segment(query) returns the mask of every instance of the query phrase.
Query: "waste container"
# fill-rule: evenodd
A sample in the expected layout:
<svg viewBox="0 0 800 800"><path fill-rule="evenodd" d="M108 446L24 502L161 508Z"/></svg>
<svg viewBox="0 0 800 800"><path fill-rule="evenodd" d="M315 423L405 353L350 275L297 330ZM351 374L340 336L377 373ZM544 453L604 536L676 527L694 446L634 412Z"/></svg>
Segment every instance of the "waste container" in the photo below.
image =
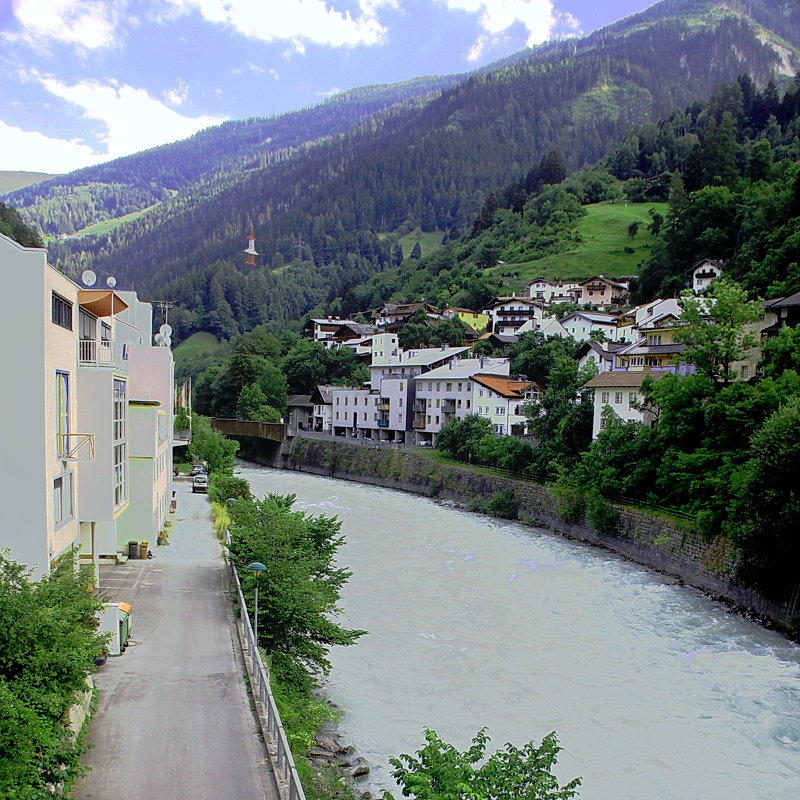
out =
<svg viewBox="0 0 800 800"><path fill-rule="evenodd" d="M127 645L130 634L131 626L132 605L123 602L118 603L119 629L119 635L120 649L124 650Z"/></svg>
<svg viewBox="0 0 800 800"><path fill-rule="evenodd" d="M139 559L146 559L148 554L149 546L149 541L143 541L139 543Z"/></svg>
<svg viewBox="0 0 800 800"><path fill-rule="evenodd" d="M128 544L128 559L135 559L139 558L139 542L131 540Z"/></svg>

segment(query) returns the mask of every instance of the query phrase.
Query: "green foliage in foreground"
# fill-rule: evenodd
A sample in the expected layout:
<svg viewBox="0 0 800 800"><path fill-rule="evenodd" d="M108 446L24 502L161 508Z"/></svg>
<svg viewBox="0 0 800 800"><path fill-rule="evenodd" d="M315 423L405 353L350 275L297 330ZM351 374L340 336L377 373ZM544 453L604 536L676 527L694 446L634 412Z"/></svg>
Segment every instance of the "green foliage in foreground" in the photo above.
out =
<svg viewBox="0 0 800 800"><path fill-rule="evenodd" d="M424 733L427 743L413 757L405 754L389 760L394 768L392 775L401 787L403 796L424 800L525 800L569 800L578 796L577 788L581 783L581 778L576 778L561 786L552 771L561 750L555 732L548 734L539 747L530 741L520 749L509 743L486 759L486 751L489 738L485 728L476 733L470 748L463 752L439 738L435 731L426 729ZM383 800L395 800L390 792L383 791Z"/></svg>
<svg viewBox="0 0 800 800"><path fill-rule="evenodd" d="M88 592L89 574L76 572L74 557L64 556L49 574L36 583L31 580L29 570L0 553L0 674L0 799L34 800L53 797L51 786L70 783L79 772L80 745L64 725L64 715L76 699L76 694L86 688L86 677L93 669L92 659L100 654L105 639L97 630L97 613L103 605Z"/></svg>

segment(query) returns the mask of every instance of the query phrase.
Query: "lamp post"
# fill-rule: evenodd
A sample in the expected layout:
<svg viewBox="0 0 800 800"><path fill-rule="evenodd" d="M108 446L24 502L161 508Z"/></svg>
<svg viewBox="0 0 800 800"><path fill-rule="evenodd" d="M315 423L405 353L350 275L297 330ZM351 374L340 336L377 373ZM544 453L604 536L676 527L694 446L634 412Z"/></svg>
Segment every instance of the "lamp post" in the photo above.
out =
<svg viewBox="0 0 800 800"><path fill-rule="evenodd" d="M258 581L260 572L266 571L266 566L260 562L254 562L248 565L247 569L254 572L256 581L255 590L254 617L254 633L255 647L258 648L258 640L257 636L258 632L258 595L259 583Z"/></svg>

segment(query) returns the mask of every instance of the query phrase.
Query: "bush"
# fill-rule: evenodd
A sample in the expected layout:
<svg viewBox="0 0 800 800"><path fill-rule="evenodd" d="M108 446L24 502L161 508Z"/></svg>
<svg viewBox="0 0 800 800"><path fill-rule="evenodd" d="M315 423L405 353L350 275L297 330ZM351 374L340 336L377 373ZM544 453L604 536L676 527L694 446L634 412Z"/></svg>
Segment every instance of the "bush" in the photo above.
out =
<svg viewBox="0 0 800 800"><path fill-rule="evenodd" d="M557 483L552 487L551 492L557 499L559 503L558 510L559 516L566 521L572 523L578 523L582 522L586 514L587 504L586 498L579 490L567 484Z"/></svg>
<svg viewBox="0 0 800 800"><path fill-rule="evenodd" d="M589 521L593 528L599 533L605 535L610 535L616 533L619 520L619 513L608 502L596 488L590 491L587 500L587 509L586 514Z"/></svg>
<svg viewBox="0 0 800 800"><path fill-rule="evenodd" d="M74 553L60 559L49 574L36 583L31 580L29 570L0 553L0 725L0 797L18 800L34 800L53 797L52 787L69 784L80 771L79 759L81 747L63 723L64 714L76 701L77 693L86 689L86 677L93 669L93 662L107 642L107 635L97 633L97 613L103 605L87 591L92 577L89 571L77 572Z"/></svg>
<svg viewBox="0 0 800 800"><path fill-rule="evenodd" d="M213 473L211 477L208 491L211 502L224 503L231 499L243 499L247 500L251 499L250 485L246 479L225 473Z"/></svg>
<svg viewBox="0 0 800 800"><path fill-rule="evenodd" d="M485 505L485 511L493 516L509 519L518 519L518 503L513 489L510 488L505 490L495 493Z"/></svg>

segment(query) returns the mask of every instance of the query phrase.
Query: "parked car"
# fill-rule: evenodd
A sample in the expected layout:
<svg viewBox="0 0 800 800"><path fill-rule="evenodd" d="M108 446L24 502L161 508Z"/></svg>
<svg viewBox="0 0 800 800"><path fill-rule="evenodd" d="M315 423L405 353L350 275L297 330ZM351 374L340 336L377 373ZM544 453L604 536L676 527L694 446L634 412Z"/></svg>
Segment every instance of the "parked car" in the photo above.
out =
<svg viewBox="0 0 800 800"><path fill-rule="evenodd" d="M194 476L202 473L207 472L206 468L204 464L199 462L196 462L191 465L190 475Z"/></svg>
<svg viewBox="0 0 800 800"><path fill-rule="evenodd" d="M200 492L207 493L208 489L208 475L205 473L195 474L193 479L192 488L192 493Z"/></svg>

